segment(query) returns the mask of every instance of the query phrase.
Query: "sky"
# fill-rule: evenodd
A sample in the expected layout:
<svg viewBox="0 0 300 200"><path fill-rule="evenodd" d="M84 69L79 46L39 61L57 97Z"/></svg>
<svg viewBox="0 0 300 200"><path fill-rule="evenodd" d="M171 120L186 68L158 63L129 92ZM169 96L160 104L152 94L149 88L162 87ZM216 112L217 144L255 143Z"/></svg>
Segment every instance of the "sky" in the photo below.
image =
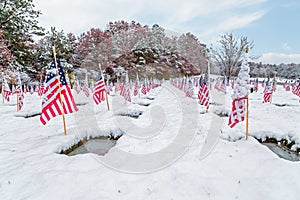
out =
<svg viewBox="0 0 300 200"><path fill-rule="evenodd" d="M166 29L180 34L190 32L196 36L200 42L209 45L216 45L222 34L233 33L236 37L247 36L249 41L254 41L254 47L249 53L253 56L258 57L257 62L273 64L288 63L300 63L300 41L298 37L300 30L300 26L296 24L300 16L300 1L296 0L191 0L140 0L138 1L128 0L48 0L34 0L37 9L42 11L42 15L39 18L40 25L44 26L48 31L52 26L67 33L71 32L78 35L92 28L99 28L105 30L107 23L122 20L130 22L133 20L142 24L151 26L157 24Z"/></svg>

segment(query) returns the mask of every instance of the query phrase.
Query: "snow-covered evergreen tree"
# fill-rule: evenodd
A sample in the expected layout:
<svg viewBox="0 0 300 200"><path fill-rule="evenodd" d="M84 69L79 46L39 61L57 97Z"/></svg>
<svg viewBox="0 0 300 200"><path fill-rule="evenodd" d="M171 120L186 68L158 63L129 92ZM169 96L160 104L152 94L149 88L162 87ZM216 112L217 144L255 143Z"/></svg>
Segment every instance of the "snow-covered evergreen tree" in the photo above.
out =
<svg viewBox="0 0 300 200"><path fill-rule="evenodd" d="M249 81L250 77L249 72L250 72L249 63L250 61L248 53L248 49L247 49L242 62L241 69L240 69L236 83L236 85L233 92L232 99L236 99L240 98L247 97L249 93L249 85L247 84Z"/></svg>

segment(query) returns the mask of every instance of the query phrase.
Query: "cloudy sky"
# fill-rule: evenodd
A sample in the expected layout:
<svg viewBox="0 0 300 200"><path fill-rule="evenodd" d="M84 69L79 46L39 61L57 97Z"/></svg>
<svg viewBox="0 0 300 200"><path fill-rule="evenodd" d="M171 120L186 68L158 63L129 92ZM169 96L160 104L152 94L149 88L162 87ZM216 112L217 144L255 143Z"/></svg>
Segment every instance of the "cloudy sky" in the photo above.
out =
<svg viewBox="0 0 300 200"><path fill-rule="evenodd" d="M108 22L113 21L124 20L129 22L133 20L144 25L149 25L158 24L166 29L180 33L190 32L197 36L200 41L208 45L215 44L221 34L232 33L236 36L247 36L249 40L254 40L254 49L249 53L254 56L260 56L259 61L266 63L300 63L300 40L299 38L300 28L298 20L300 19L300 0L134 0L46 0L34 0L37 9L41 10L43 14L39 19L41 25L48 29L52 26L67 33L71 32L78 35L94 27L105 29Z"/></svg>

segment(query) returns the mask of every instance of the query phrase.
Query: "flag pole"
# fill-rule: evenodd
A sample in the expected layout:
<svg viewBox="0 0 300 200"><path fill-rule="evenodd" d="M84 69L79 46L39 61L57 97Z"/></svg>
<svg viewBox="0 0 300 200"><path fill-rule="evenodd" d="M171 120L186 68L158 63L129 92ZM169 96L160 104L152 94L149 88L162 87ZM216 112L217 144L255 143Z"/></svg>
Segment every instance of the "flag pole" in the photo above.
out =
<svg viewBox="0 0 300 200"><path fill-rule="evenodd" d="M248 140L248 136L249 124L249 115L248 117L249 109L249 99L247 95L246 102L246 140ZM249 49L249 48L250 47L246 46L246 53L248 53Z"/></svg>
<svg viewBox="0 0 300 200"><path fill-rule="evenodd" d="M272 87L272 91L270 99L270 105L272 102L272 98L275 88L276 74L276 72L274 72L274 81Z"/></svg>
<svg viewBox="0 0 300 200"><path fill-rule="evenodd" d="M105 87L106 101L107 107L109 112L110 108L108 100L108 93L107 95L105 80L102 72L101 65L99 62L99 67L101 75L102 76Z"/></svg>
<svg viewBox="0 0 300 200"><path fill-rule="evenodd" d="M137 81L138 87L140 86L138 74L138 72L136 73L137 77ZM138 96L140 99L140 90L138 88Z"/></svg>
<svg viewBox="0 0 300 200"><path fill-rule="evenodd" d="M249 112L249 100L247 96L246 101L246 141L248 139L248 135L249 123L248 110Z"/></svg>
<svg viewBox="0 0 300 200"><path fill-rule="evenodd" d="M4 72L2 72L2 92L1 90L2 96L2 103L4 103Z"/></svg>
<svg viewBox="0 0 300 200"><path fill-rule="evenodd" d="M66 135L66 124L64 112L64 106L62 100L61 86L60 79L58 71L58 67L56 57L56 53L54 45L53 48L53 52L54 62L56 69L56 74L58 82L59 93L60 97L60 103L62 108L61 113L62 111L62 115L64 130L64 135Z"/></svg>
<svg viewBox="0 0 300 200"><path fill-rule="evenodd" d="M211 83L210 82L210 65L209 58L207 59L208 63L208 68L207 69L208 73L207 73L208 75L207 80L208 78L207 83L207 88L208 92L210 89L209 88ZM208 104L206 108L206 114L208 112L209 106L209 102L208 100ZM210 95L210 92L209 93Z"/></svg>
<svg viewBox="0 0 300 200"><path fill-rule="evenodd" d="M42 74L40 74L40 82L39 89L41 89L42 76ZM43 94L41 94L40 98L41 98Z"/></svg>
<svg viewBox="0 0 300 200"><path fill-rule="evenodd" d="M17 92L16 99L17 101L16 106L16 110L19 111L18 108L19 99L18 96L19 98L19 93L17 89L17 84L16 87L16 94Z"/></svg>

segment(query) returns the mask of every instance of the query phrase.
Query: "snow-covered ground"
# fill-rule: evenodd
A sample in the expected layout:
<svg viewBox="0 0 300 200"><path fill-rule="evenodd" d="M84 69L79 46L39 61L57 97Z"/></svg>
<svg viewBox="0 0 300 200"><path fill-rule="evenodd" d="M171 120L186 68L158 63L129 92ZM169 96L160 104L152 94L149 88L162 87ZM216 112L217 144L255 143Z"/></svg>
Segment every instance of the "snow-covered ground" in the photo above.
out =
<svg viewBox="0 0 300 200"><path fill-rule="evenodd" d="M262 104L262 89L249 95L249 139L245 141L245 122L239 123L232 129L227 126L228 117L220 117L215 113L228 113L231 109L231 89L227 87L228 93L224 96L213 89L210 110L205 114L205 108L197 104L197 99L186 98L184 93L166 82L162 87L153 90L145 96L133 97L132 103L125 103L119 95L109 96L110 112L104 102L97 106L93 104L91 97L85 97L82 92L74 95L76 103L80 103L78 113L66 115L67 127L67 136L63 135L62 118L58 117L50 120L46 126L41 125L38 116L27 118L25 116L37 114L41 111L41 98L34 95L26 94L24 105L21 111L17 112L14 97L11 103L0 104L0 199L121 199L166 199L181 200L218 199L226 200L239 199L299 199L300 179L300 163L288 161L280 158L252 137L260 138L271 137L280 139L284 138L295 141L294 149L300 147L300 107L299 98L279 86L273 96L273 104ZM72 156L58 154L61 150L65 150L83 138L111 134L124 134L104 157L91 153ZM122 115L142 113L137 119ZM146 96L155 98L149 101Z"/></svg>

